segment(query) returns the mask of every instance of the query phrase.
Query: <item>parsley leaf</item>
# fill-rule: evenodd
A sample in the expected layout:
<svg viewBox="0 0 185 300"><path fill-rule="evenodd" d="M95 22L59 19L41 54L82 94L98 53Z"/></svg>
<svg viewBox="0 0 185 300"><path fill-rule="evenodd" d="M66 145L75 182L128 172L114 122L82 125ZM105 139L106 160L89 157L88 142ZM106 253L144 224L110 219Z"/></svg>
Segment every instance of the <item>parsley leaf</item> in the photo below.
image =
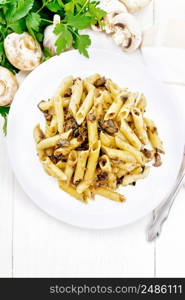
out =
<svg viewBox="0 0 185 300"><path fill-rule="evenodd" d="M41 22L41 18L39 14L35 12L33 12L29 14L26 18L26 25L29 31L30 31L31 28L31 32L33 30L37 32L39 31L39 27Z"/></svg>
<svg viewBox="0 0 185 300"><path fill-rule="evenodd" d="M12 7L12 10L10 14L9 23L13 23L20 19L25 17L29 12L32 8L34 3L34 0L16 0L13 2L15 2ZM12 6L12 3L11 4Z"/></svg>
<svg viewBox="0 0 185 300"><path fill-rule="evenodd" d="M58 39L57 39L55 44L57 48L57 53L58 55L62 52L69 48L72 45L73 37L70 31L66 25L64 24L58 24L55 26L54 33L57 35L59 35Z"/></svg>
<svg viewBox="0 0 185 300"><path fill-rule="evenodd" d="M9 29L10 28L15 32L19 34L24 33L22 32L26 31L26 27L25 20L23 19L21 19L9 25Z"/></svg>
<svg viewBox="0 0 185 300"><path fill-rule="evenodd" d="M80 53L87 57L89 57L87 50L87 48L91 45L91 41L88 35L77 35L75 39L74 38L74 42L73 46L74 48L79 50Z"/></svg>
<svg viewBox="0 0 185 300"><path fill-rule="evenodd" d="M4 107L0 106L0 114L4 119L3 131L5 136L7 133L7 116L9 112L10 107L9 109L9 107Z"/></svg>
<svg viewBox="0 0 185 300"><path fill-rule="evenodd" d="M78 15L74 16L71 15L66 18L68 25L72 26L73 27L78 30L81 30L86 28L90 26L91 24L91 18L88 16L86 16Z"/></svg>

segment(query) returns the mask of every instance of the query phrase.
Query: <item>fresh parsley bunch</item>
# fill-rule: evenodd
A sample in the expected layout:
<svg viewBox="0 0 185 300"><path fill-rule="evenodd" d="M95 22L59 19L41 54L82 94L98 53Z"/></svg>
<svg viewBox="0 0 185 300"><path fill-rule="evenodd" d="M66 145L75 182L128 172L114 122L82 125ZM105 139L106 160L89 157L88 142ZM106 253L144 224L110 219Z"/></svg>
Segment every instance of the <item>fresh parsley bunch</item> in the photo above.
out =
<svg viewBox="0 0 185 300"><path fill-rule="evenodd" d="M4 40L8 34L15 32L20 34L24 32L28 32L42 45L44 34L44 29L49 25L53 23L53 16L57 13L61 18L61 23L56 25L54 32L57 36L56 46L58 55L72 45L74 49L78 49L81 54L88 57L88 53L87 49L91 43L90 37L88 35L80 34L80 30L87 28L94 24L98 23L101 27L101 21L106 13L96 6L100 3L99 2L90 0L0 0L0 65L7 68L15 73L17 72L16 68L9 63L4 50ZM0 107L0 113L5 120L4 133L6 130L7 116L9 109L7 108ZM48 49L42 49L46 59L50 58L52 55Z"/></svg>

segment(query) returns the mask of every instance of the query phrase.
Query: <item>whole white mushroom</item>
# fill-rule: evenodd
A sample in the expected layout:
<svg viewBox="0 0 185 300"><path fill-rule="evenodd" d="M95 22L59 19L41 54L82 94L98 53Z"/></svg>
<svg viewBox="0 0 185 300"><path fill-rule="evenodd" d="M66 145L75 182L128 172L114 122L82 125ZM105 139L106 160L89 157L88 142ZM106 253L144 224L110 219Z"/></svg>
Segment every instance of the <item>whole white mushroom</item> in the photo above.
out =
<svg viewBox="0 0 185 300"><path fill-rule="evenodd" d="M112 37L116 44L122 47L124 51L128 52L132 52L136 50L140 45L142 40L142 35L140 27L138 23L134 17L130 14L126 13L121 13L123 14L119 14L112 18L111 23L112 28L114 28L114 32L112 36Z"/></svg>
<svg viewBox="0 0 185 300"><path fill-rule="evenodd" d="M128 12L133 13L134 13L146 7L152 0L119 0L127 7L128 11Z"/></svg>
<svg viewBox="0 0 185 300"><path fill-rule="evenodd" d="M128 12L127 11L127 9L125 5L118 0L102 0L98 5L98 7L107 12L107 14L103 20L103 21L105 24L106 25L102 28L96 25L92 25L92 29L95 31L103 31L103 30L108 34L112 33L112 30L110 26L110 20L113 19L111 18L117 14L122 13Z"/></svg>
<svg viewBox="0 0 185 300"><path fill-rule="evenodd" d="M56 53L56 46L55 44L58 37L57 36L53 31L54 31L56 25L59 24L60 24L61 19L60 16L56 14L53 19L53 24L46 27L44 33L44 37L43 44L44 48L48 48L52 53L54 56Z"/></svg>
<svg viewBox="0 0 185 300"><path fill-rule="evenodd" d="M18 69L24 71L30 71L32 70L40 64L42 59L42 52L39 44L31 35L26 32L22 33L23 34L12 33L7 36L4 41L4 47L6 55L11 64Z"/></svg>
<svg viewBox="0 0 185 300"><path fill-rule="evenodd" d="M5 68L0 66L0 106L6 106L10 105L13 100L13 99L18 88L18 83L16 79L16 78L12 72Z"/></svg>

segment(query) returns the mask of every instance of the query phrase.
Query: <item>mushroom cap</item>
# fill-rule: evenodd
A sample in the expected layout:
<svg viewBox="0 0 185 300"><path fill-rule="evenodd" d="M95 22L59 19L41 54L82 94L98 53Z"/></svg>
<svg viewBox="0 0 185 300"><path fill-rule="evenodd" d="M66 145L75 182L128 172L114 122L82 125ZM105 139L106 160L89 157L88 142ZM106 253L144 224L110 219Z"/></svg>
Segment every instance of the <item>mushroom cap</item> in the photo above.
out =
<svg viewBox="0 0 185 300"><path fill-rule="evenodd" d="M25 32L21 34L13 33L9 34L4 41L4 46L6 55L11 64L17 68L18 69L24 71L30 71L32 70L40 64L42 59L42 52L39 44L31 35L26 32Z"/></svg>
<svg viewBox="0 0 185 300"><path fill-rule="evenodd" d="M127 7L128 11L128 12L133 13L134 13L142 9L148 5L152 0L119 0Z"/></svg>
<svg viewBox="0 0 185 300"><path fill-rule="evenodd" d="M127 52L132 52L136 50L140 45L142 40L142 35L140 27L138 23L135 18L131 15L127 13L123 13L115 16L112 20L112 26L114 26L114 33L112 36L113 40L117 43L115 44L122 46L123 50Z"/></svg>
<svg viewBox="0 0 185 300"><path fill-rule="evenodd" d="M18 83L16 79L16 78L12 72L5 68L0 66L0 106L6 106L10 105L13 100L15 94L18 88Z"/></svg>
<svg viewBox="0 0 185 300"><path fill-rule="evenodd" d="M110 26L108 25L111 23L109 19L110 19L116 14L123 13L127 12L127 9L125 5L118 0L103 0L99 3L98 7L102 9L107 12L107 14L104 18L104 21L105 25L103 29L107 34L109 34L113 32ZM102 28L98 27L100 26L92 25L92 29L95 31L102 31Z"/></svg>
<svg viewBox="0 0 185 300"><path fill-rule="evenodd" d="M123 3L118 0L103 0L99 3L98 7L102 9L108 13L118 13L127 12L127 8L126 7Z"/></svg>

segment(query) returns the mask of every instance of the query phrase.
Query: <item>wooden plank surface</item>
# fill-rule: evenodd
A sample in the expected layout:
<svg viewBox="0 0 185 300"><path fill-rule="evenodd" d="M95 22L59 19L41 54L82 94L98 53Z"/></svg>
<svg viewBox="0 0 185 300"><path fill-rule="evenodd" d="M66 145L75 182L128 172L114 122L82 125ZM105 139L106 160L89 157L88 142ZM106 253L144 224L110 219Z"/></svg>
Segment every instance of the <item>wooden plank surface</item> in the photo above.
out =
<svg viewBox="0 0 185 300"><path fill-rule="evenodd" d="M0 130L0 277L12 277L12 253L13 255L12 246L13 246L12 239L13 232L12 228L13 212L13 202L14 182L14 178L8 160L6 150L5 139L3 135L2 130ZM1 118L0 123L0 128L2 128L3 123Z"/></svg>
<svg viewBox="0 0 185 300"><path fill-rule="evenodd" d="M162 235L155 245L154 243L147 243L145 237L145 232L150 216L146 217L140 221L128 226L114 230L104 231L95 231L83 230L66 225L57 221L46 215L32 203L22 190L17 182L15 182L8 161L5 142L4 138L0 134L0 277L6 276L23 277L38 277L42 276L59 277L88 277L92 276L109 277L132 277L175 276L185 276L184 254L185 246L183 229L185 225L184 213L185 207L185 191L183 190L176 201L170 217L164 228ZM172 15L178 17L184 17L185 5L184 0L156 0L152 4L141 13L137 15L138 20L143 28L150 26L155 22L160 22L165 18ZM185 90L181 87L173 87L181 104L185 98ZM184 103L182 104L182 110L184 107Z"/></svg>

